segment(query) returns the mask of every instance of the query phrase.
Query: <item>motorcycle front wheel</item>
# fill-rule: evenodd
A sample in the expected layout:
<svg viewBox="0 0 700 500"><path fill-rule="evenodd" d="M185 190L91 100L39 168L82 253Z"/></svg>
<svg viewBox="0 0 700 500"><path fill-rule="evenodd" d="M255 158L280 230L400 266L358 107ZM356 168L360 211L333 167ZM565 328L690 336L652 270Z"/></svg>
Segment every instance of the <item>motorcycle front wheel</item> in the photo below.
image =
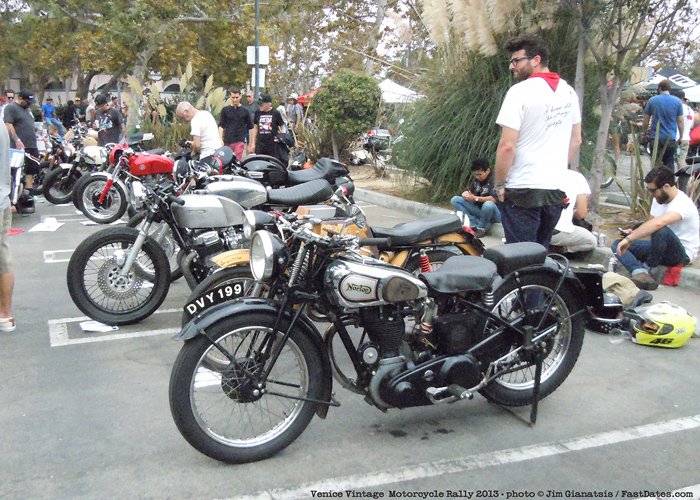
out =
<svg viewBox="0 0 700 500"><path fill-rule="evenodd" d="M170 377L169 394L171 412L178 430L195 449L212 458L229 463L244 463L265 459L279 452L293 442L305 429L313 417L317 404L310 400L318 400L322 397L320 356L309 339L297 327L293 328L274 366L268 368L263 353L266 342L272 331L276 318L273 314L245 313L225 318L206 329L206 336L200 335L186 342L177 357ZM270 372L265 383L258 383L257 376L269 368ZM282 333L278 333L272 344L274 349L278 348ZM226 366L219 369L210 363L213 356L221 360L216 366ZM288 324L280 328L285 332Z"/></svg>
<svg viewBox="0 0 700 500"><path fill-rule="evenodd" d="M121 184L117 182L112 183L109 189L102 200L100 201L109 179L105 176L94 176L80 186L81 192L77 193L79 200L80 208L84 215L91 220L100 224L109 224L118 220L126 213L128 206L128 199L124 190Z"/></svg>
<svg viewBox="0 0 700 500"><path fill-rule="evenodd" d="M78 170L73 171L62 168L55 168L46 174L42 188L42 193L48 202L59 205L67 203L71 201L74 189L77 182L81 178L81 174Z"/></svg>
<svg viewBox="0 0 700 500"><path fill-rule="evenodd" d="M168 293L170 281L170 270L167 258L161 247L152 240L146 238L130 271L122 275L122 269L139 234L138 230L127 228L107 228L93 234L82 242L73 253L68 265L67 282L70 295L77 307L90 318L109 325L118 326L136 323L149 316L159 308Z"/></svg>
<svg viewBox="0 0 700 500"><path fill-rule="evenodd" d="M539 398L542 399L550 394L562 384L573 368L581 351L584 335L584 324L583 315L571 316L571 305L576 303L576 298L569 286L563 285L556 296L551 307L545 313L546 305L550 302L558 281L550 276L527 275L520 278L521 288L513 279L499 287L494 295L494 305L490 312L511 323L517 323L522 327L527 326L536 327L542 317L546 314L544 328L558 324L557 330L545 340L545 357L543 361ZM519 358L518 350L522 347L520 341L513 343L494 355L501 357L510 356L505 362L514 361L510 369L479 392L487 399L505 406L524 406L532 403L535 373L535 364ZM484 330L484 338L498 329L494 321L487 321ZM538 333L536 329L532 337L537 337Z"/></svg>

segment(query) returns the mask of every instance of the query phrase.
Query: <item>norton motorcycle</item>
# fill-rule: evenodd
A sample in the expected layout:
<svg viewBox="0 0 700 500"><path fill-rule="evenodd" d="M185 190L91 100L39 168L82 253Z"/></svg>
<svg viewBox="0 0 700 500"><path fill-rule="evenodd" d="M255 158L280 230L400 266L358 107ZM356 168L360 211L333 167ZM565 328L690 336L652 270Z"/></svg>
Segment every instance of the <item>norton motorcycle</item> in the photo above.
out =
<svg viewBox="0 0 700 500"><path fill-rule="evenodd" d="M192 446L205 455L224 462L241 463L267 459L293 442L306 428L315 414L324 419L330 407L340 406L334 397L333 379L380 410L447 404L472 399L477 393L498 404L510 406L534 405L559 387L573 369L581 350L588 307L602 306L601 272L571 268L564 256L547 256L546 248L534 243L519 243L487 249L482 256L453 256L437 270L416 275L362 253L362 245L390 245L384 238L363 239L349 234L320 235L312 219L294 222L291 239L299 242L296 248L269 231L259 230L252 236L250 265L258 291L264 286L269 290L267 298L251 296L217 304L189 322L174 339L185 342L172 369L169 387L170 409L179 431ZM323 336L305 312L311 303L330 323ZM225 300L226 288L213 292L215 300Z"/></svg>

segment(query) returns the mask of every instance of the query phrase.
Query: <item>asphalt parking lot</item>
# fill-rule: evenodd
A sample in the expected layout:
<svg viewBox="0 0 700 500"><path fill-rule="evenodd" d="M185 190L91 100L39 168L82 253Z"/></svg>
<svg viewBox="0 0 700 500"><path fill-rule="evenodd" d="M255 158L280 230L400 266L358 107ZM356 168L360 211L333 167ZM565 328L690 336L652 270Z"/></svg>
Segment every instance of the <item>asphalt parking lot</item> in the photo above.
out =
<svg viewBox="0 0 700 500"><path fill-rule="evenodd" d="M10 237L16 277L13 311L18 323L16 332L0 335L0 499L185 499L355 497L420 497L505 498L614 496L622 499L661 496L700 498L700 469L697 458L700 445L700 339L694 338L679 350L667 350L638 346L628 342L612 344L609 337L587 332L580 360L563 386L541 403L536 427L523 423L529 412L524 408L511 413L477 396L472 402L381 413L358 397L336 386L340 408L331 409L326 420L314 419L302 436L279 455L259 463L234 466L218 463L193 450L178 433L170 415L167 390L171 367L181 345L170 339L179 328L180 310L190 292L183 280L174 283L160 311L140 324L102 333L80 331L79 323L86 319L71 301L66 286L66 267L71 251L87 236L98 229L71 207L37 203L37 213L23 218L15 214L12 226L25 231ZM663 286L654 293L655 301L670 300L700 318L699 294ZM388 226L414 218L409 215L366 205L371 224ZM62 225L53 231L31 231L49 217Z"/></svg>

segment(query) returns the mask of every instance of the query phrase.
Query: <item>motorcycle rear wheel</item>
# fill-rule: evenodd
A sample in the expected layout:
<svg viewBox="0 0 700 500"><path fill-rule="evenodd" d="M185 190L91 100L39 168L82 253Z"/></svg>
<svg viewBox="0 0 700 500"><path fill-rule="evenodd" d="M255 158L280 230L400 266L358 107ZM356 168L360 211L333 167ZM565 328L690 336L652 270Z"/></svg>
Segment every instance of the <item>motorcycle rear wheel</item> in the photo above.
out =
<svg viewBox="0 0 700 500"><path fill-rule="evenodd" d="M130 228L107 228L93 234L82 242L73 253L68 265L67 276L67 284L71 298L78 308L90 318L109 325L118 326L136 323L151 315L161 305L168 293L170 281L170 271L167 258L161 247L151 239L146 239L130 272L122 277L119 273L138 235L138 231Z"/></svg>
<svg viewBox="0 0 700 500"><path fill-rule="evenodd" d="M128 206L128 198L121 184L117 182L112 183L102 202L99 201L108 181L107 177L101 176L92 176L90 179L80 186L80 192L76 194L79 198L80 208L84 215L91 220L100 224L109 224L118 220L126 213Z"/></svg>
<svg viewBox="0 0 700 500"><path fill-rule="evenodd" d="M546 343L546 357L543 362L539 398L543 399L559 387L568 376L575 364L581 351L584 335L584 321L582 315L569 318L571 305L577 302L570 287L563 285L548 313L560 323L557 333ZM550 276L541 276L527 275L520 278L523 291L522 297L515 281L511 280L500 287L494 295L494 307L490 310L498 316L511 322L520 319L524 325L530 325L524 317L522 304L526 303L529 310L533 310L547 303L556 287L556 280ZM532 403L535 369L534 364L522 362L521 367L494 380L480 392L486 399L504 406L524 406ZM494 327L493 322L487 322L484 329L485 338ZM497 354L503 356L521 346L512 344L508 350ZM536 321L541 318L541 314L532 314Z"/></svg>
<svg viewBox="0 0 700 500"><path fill-rule="evenodd" d="M42 193L48 202L58 205L68 203L72 200L73 191L78 180L83 175L77 170L72 172L69 170L61 168L56 168L46 174L42 188Z"/></svg>
<svg viewBox="0 0 700 500"><path fill-rule="evenodd" d="M455 256L460 254L440 249L427 251L427 255L430 263L431 271L434 271L440 268L448 258ZM420 257L416 254L415 258L406 262L404 269L412 274L417 275L421 273L420 261Z"/></svg>
<svg viewBox="0 0 700 500"><path fill-rule="evenodd" d="M316 410L317 403L296 398L319 400L322 396L321 358L310 340L296 326L292 331L261 392L256 383L244 371L260 373L265 367L261 366L260 349L275 323L276 316L271 314L244 313L226 318L205 329L208 337L200 335L184 344L174 364L169 387L170 408L175 424L183 436L195 449L212 458L229 463L243 463L261 460L276 454L294 441L309 424ZM236 362L229 362L223 370L213 369L210 360L214 356L227 360L209 339L232 356Z"/></svg>

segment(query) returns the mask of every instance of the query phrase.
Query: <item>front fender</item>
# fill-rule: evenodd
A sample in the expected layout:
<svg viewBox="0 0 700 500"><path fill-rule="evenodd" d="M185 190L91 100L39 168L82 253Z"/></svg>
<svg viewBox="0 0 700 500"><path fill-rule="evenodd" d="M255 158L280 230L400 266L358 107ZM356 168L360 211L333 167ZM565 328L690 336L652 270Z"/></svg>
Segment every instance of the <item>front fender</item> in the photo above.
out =
<svg viewBox="0 0 700 500"><path fill-rule="evenodd" d="M245 297L240 299L219 304L207 310L202 314L192 319L173 339L177 341L184 340L190 340L201 334L208 327L225 318L239 314L247 313L268 314L272 315L276 318L279 312L278 304L269 300L260 298ZM322 363L322 400L330 402L332 397L332 373L329 355L321 335L313 323L302 313L296 323L303 333L312 343ZM320 418L325 418L328 410L328 405L318 405L316 412ZM284 318L290 322L293 316L289 311L285 311Z"/></svg>

